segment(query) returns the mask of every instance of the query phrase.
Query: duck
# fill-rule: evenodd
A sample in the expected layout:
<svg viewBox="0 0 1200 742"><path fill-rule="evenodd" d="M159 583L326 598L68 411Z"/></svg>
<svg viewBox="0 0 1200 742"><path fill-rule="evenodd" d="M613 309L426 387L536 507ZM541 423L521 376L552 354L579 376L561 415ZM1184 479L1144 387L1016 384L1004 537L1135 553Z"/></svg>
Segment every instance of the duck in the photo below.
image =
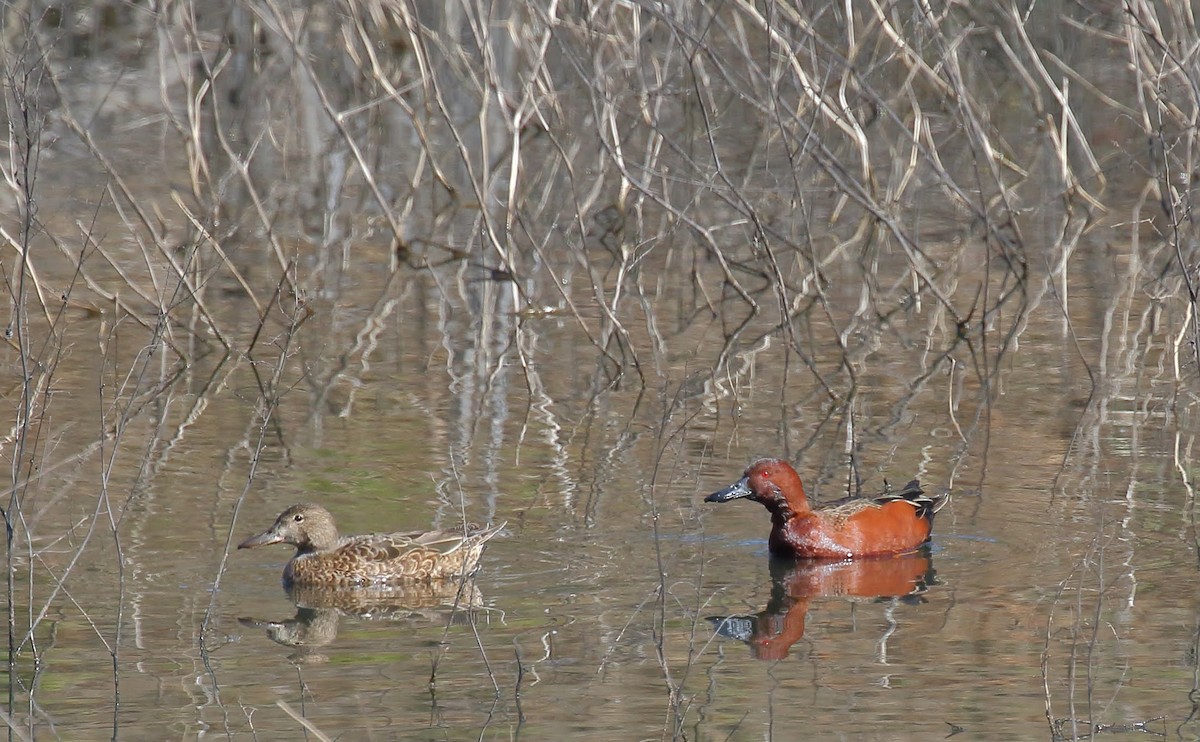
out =
<svg viewBox="0 0 1200 742"><path fill-rule="evenodd" d="M505 527L504 523L485 528L468 527L461 531L456 530L340 536L332 515L322 506L311 503L295 504L283 511L269 529L240 543L237 549L246 549L281 543L295 545L296 551L284 568L282 580L286 589L301 586L348 587L383 586L466 577L476 571L484 545Z"/></svg>
<svg viewBox="0 0 1200 742"><path fill-rule="evenodd" d="M798 559L845 559L902 554L916 550L930 540L934 516L949 500L949 494L927 496L915 478L901 488L868 498L852 497L815 510L810 506L800 477L790 463L776 458L763 458L752 463L738 481L707 496L705 502L723 503L743 498L761 503L771 514L772 528L769 539L769 550L773 555Z"/></svg>

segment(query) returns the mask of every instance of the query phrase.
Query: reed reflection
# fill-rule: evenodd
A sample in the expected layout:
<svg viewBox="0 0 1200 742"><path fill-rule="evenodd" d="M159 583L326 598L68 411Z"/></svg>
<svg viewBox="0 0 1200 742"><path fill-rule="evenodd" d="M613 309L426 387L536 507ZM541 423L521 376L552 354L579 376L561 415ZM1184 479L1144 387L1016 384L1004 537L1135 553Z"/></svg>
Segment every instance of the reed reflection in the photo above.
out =
<svg viewBox="0 0 1200 742"><path fill-rule="evenodd" d="M898 556L843 561L770 559L772 590L767 606L755 615L714 616L708 618L719 635L747 642L756 659L777 660L786 658L792 646L804 636L806 613L814 598L843 597L854 599L890 599L907 602L921 602L923 593L937 581L928 548Z"/></svg>

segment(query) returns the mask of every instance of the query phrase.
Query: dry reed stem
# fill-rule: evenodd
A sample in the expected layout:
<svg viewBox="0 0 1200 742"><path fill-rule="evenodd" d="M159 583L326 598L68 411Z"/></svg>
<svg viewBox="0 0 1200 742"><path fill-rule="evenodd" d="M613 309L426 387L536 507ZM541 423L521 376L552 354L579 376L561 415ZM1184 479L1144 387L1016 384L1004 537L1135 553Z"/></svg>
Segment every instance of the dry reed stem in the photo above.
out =
<svg viewBox="0 0 1200 742"><path fill-rule="evenodd" d="M293 709L290 704L281 699L276 699L276 705L305 729L307 733L311 733L314 737L322 742L333 742L333 738L324 733L312 722Z"/></svg>

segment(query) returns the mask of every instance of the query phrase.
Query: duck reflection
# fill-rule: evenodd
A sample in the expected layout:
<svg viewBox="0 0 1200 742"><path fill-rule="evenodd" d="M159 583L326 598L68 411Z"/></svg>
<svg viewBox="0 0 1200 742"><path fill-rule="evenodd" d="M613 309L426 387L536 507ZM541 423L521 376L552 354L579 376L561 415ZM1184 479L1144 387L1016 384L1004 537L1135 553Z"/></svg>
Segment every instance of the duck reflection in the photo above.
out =
<svg viewBox="0 0 1200 742"><path fill-rule="evenodd" d="M752 616L708 617L717 634L746 642L757 659L778 660L787 657L791 646L803 637L807 610L812 599L821 597L890 598L908 602L923 602L922 594L935 582L935 572L927 549L899 556L844 561L771 559L772 595L765 609Z"/></svg>
<svg viewBox="0 0 1200 742"><path fill-rule="evenodd" d="M483 597L473 580L461 581L442 580L381 587L342 588L314 586L292 586L286 591L298 610L293 617L282 620L271 620L243 617L238 620L244 626L265 629L267 637L277 643L298 650L289 657L298 662L320 662L327 658L314 650L332 643L336 638L341 618L347 616L360 620L406 622L426 624L441 623L466 623L483 604Z"/></svg>

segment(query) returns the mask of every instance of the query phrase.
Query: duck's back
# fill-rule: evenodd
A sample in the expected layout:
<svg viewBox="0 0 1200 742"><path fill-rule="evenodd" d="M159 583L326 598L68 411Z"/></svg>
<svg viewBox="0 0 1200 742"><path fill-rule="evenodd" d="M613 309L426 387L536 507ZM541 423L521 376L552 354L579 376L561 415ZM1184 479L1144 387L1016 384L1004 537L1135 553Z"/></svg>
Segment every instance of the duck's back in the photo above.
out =
<svg viewBox="0 0 1200 742"><path fill-rule="evenodd" d="M289 584L343 586L356 586L397 584L414 581L448 579L469 575L476 569L484 545L505 525L501 524L488 529L471 532L440 531L366 535L344 538L335 549L296 555L285 568L284 581Z"/></svg>
<svg viewBox="0 0 1200 742"><path fill-rule="evenodd" d="M929 498L925 495L916 479L899 490L873 498L849 498L807 515L793 518L781 527L772 530L770 545L772 553L805 558L840 559L905 553L915 549L929 540L934 513L945 503L944 497Z"/></svg>

